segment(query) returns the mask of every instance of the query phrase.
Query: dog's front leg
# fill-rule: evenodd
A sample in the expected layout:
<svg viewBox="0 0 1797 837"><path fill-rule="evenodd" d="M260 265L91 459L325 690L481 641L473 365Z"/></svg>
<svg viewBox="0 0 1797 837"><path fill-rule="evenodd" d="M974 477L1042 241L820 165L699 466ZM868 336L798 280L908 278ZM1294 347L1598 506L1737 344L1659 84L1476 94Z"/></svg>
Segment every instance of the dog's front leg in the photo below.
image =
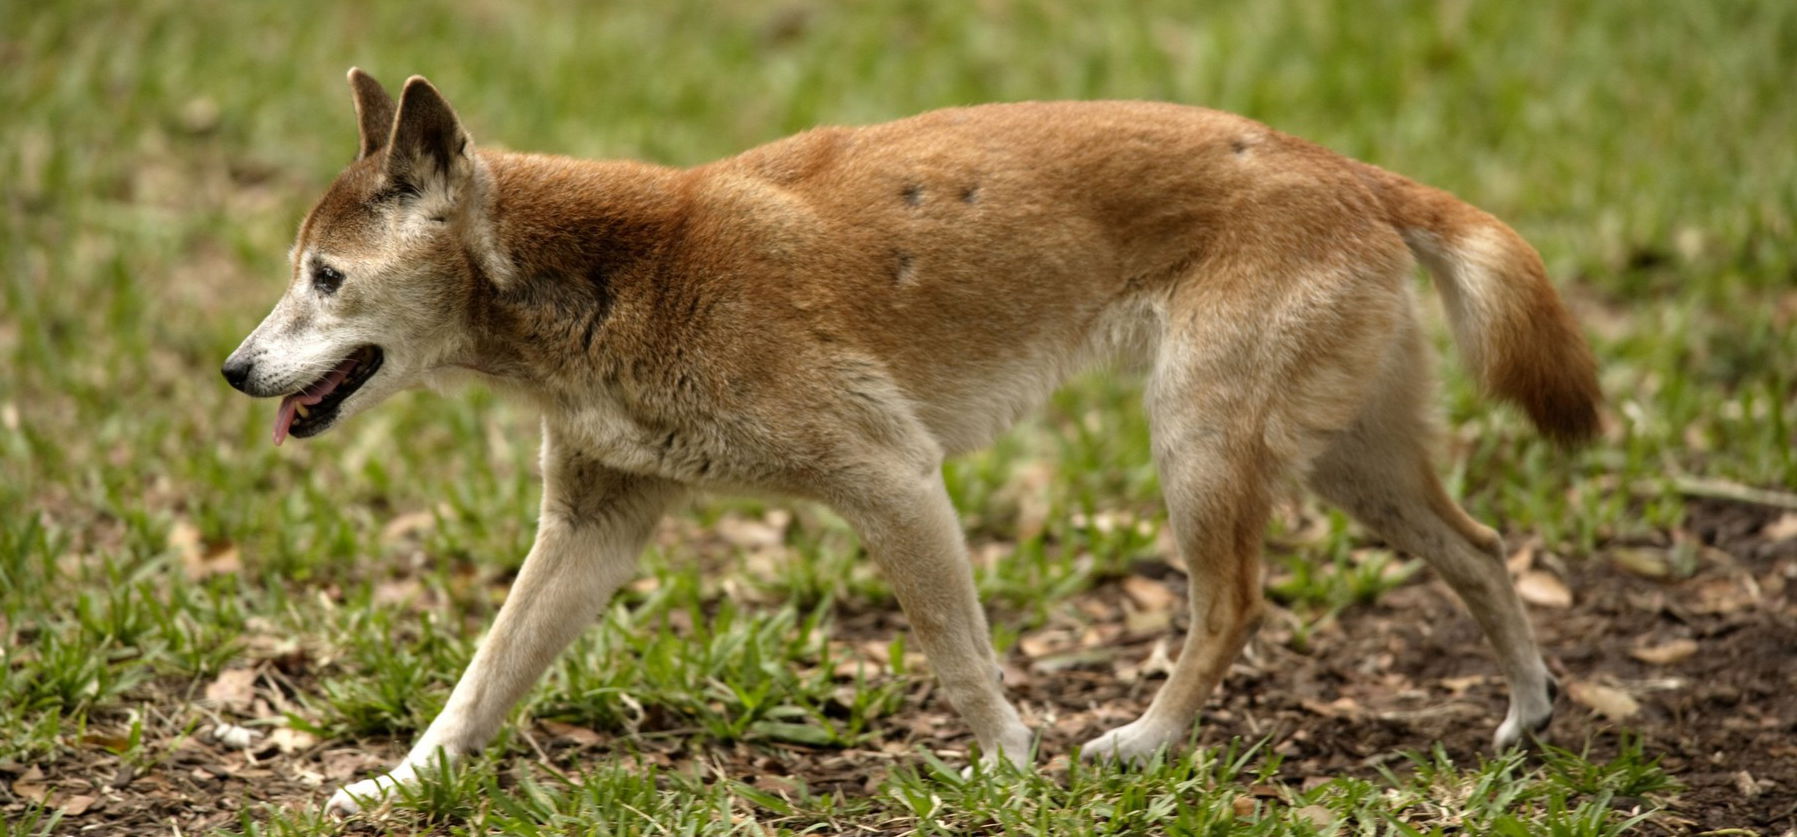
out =
<svg viewBox="0 0 1797 837"><path fill-rule="evenodd" d="M888 479L868 481L880 489L862 489L834 504L854 525L886 577L945 693L974 733L988 764L1003 758L1020 767L1031 763L1032 734L1003 693L999 668L956 514L939 473L919 478L891 475Z"/></svg>
<svg viewBox="0 0 1797 837"><path fill-rule="evenodd" d="M594 619L602 605L633 573L637 554L678 487L664 481L618 473L557 449L551 436L544 443L544 494L537 538L494 624L440 713L400 764L384 776L354 783L336 791L327 804L327 812L347 816L381 800L397 786L415 781L418 772L436 765L440 754L449 759L476 751L491 739L513 705L536 682L553 658Z"/></svg>

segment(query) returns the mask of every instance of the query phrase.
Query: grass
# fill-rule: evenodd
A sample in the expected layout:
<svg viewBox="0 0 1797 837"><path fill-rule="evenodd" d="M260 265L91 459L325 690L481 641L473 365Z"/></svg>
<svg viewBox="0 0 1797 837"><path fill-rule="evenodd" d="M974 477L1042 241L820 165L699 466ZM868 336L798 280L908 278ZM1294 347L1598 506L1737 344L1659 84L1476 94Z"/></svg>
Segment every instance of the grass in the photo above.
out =
<svg viewBox="0 0 1797 837"><path fill-rule="evenodd" d="M1769 487L1797 485L1797 253L1790 246L1797 209L1797 106L1787 93L1797 51L1797 5L1775 3L1345 4L1145 2L1112 6L933 2L558 4L265 4L150 1L9 4L0 54L0 485L0 768L78 763L103 750L147 773L166 769L217 710L193 702L223 669L304 662L289 704L268 715L339 747L407 740L440 706L529 543L535 510L533 417L483 391L406 395L311 444L268 446L269 411L228 391L214 370L278 294L295 222L354 147L344 69L358 63L390 83L425 72L453 99L478 141L542 151L696 164L817 123L872 122L949 104L1029 98L1155 98L1228 108L1459 193L1512 222L1540 248L1594 337L1612 410L1605 442L1571 457L1536 439L1515 415L1481 402L1456 368L1443 367L1451 483L1473 513L1575 561L1604 543L1653 536L1681 522L1677 480L1694 476ZM1137 773L1073 766L1031 776L959 774L960 760L911 751L861 793L754 785L704 768L714 757L775 747L904 746L895 727L930 691L897 639L851 642L844 623L892 605L843 524L818 510L718 500L697 507L646 555L647 573L557 665L523 711L616 735L692 739L681 760L584 761L568 776L540 764L502 775L498 765L529 760L533 744L516 734L405 803L389 833L829 833L850 828L937 833L1367 833L1617 834L1634 816L1617 798L1663 795L1662 775L1643 754L1456 763L1426 753L1389 775L1258 794L1280 765L1251 744L1197 751ZM947 475L976 547L1002 647L1156 551L1160 514L1136 384L1097 373L1079 380L995 448L950 463ZM1272 552L1276 598L1311 623L1377 596L1408 571L1339 521L1317 543ZM315 797L301 807L249 806L221 832L320 834ZM6 834L54 833L70 820L37 804L10 819ZM772 540L716 533L776 521Z"/></svg>

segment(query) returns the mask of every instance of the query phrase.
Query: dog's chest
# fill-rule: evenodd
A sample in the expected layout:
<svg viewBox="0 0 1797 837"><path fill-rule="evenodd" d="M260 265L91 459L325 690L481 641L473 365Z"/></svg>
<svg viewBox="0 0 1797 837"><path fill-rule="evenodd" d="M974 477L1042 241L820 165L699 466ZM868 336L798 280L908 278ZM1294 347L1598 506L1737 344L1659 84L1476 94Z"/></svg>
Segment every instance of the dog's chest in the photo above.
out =
<svg viewBox="0 0 1797 837"><path fill-rule="evenodd" d="M559 411L547 419L555 425L559 436L605 466L626 472L659 476L691 483L714 479L734 470L724 457L724 447L713 429L693 422L674 422L641 414L611 396L592 399L576 407Z"/></svg>

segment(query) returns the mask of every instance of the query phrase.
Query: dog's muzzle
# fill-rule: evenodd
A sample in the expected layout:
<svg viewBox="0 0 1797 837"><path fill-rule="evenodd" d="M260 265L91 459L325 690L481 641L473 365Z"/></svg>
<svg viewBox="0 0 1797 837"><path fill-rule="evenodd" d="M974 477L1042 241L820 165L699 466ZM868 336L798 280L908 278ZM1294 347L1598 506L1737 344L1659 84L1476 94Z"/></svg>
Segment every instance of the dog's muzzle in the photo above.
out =
<svg viewBox="0 0 1797 837"><path fill-rule="evenodd" d="M242 359L233 354L223 365L221 369L222 374L226 381L235 389L246 394L257 395L245 388L254 369L254 362L247 359Z"/></svg>

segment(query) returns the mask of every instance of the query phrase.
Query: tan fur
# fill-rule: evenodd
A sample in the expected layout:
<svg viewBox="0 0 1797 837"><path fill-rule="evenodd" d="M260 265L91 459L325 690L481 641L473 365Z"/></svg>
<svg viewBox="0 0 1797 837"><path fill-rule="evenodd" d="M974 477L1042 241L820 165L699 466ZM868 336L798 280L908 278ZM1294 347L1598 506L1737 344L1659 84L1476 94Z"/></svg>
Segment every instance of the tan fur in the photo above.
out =
<svg viewBox="0 0 1797 837"><path fill-rule="evenodd" d="M694 488L780 492L827 502L855 525L888 578L943 686L988 755L1027 761L1032 739L1003 694L955 517L938 473L945 456L984 445L1090 360L1120 355L1146 364L1154 449L1180 554L1191 573L1192 628L1173 674L1142 718L1087 745L1087 754L1137 758L1179 741L1249 635L1262 606L1257 562L1275 482L1299 475L1398 546L1427 557L1465 599L1497 647L1514 693L1499 744L1512 744L1550 712L1547 674L1502 568L1496 535L1466 517L1441 489L1426 458L1427 361L1408 279L1416 252L1436 274L1467 356L1492 393L1517 402L1556 439L1583 439L1596 425L1591 358L1527 245L1497 220L1450 197L1227 113L1149 102L1027 103L949 109L867 128L821 128L694 169L473 150L449 107L422 78L408 81L387 139L378 139L385 92L354 72L363 151L302 225L289 295L234 359L271 357L297 317L393 323L393 382L370 381L380 394L447 367L471 368L543 407L545 482L542 528L511 597L443 714L395 773L339 791L331 807L342 812L410 777L439 748L453 756L482 746L518 697L624 577L648 527L672 498ZM304 259L336 259L349 277L330 300L308 300ZM271 372L261 395L305 384ZM345 417L379 400L356 392L343 404Z"/></svg>

